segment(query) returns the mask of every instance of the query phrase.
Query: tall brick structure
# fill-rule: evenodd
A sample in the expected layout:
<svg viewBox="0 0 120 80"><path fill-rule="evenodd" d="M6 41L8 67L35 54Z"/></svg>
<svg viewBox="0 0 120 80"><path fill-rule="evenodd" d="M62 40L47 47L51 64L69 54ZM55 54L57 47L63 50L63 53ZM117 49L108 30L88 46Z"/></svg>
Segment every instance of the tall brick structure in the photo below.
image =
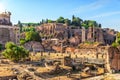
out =
<svg viewBox="0 0 120 80"><path fill-rule="evenodd" d="M48 35L52 35L54 37L61 39L68 38L68 26L64 24L60 23L48 23L44 24L40 25L42 26L37 27L37 31L39 31L39 32L48 36Z"/></svg>
<svg viewBox="0 0 120 80"><path fill-rule="evenodd" d="M5 43L11 41L17 44L19 44L20 35L19 37L20 34L19 29L18 27L10 26L0 25L0 44L5 45Z"/></svg>
<svg viewBox="0 0 120 80"><path fill-rule="evenodd" d="M82 30L82 42L85 42L86 40L86 30L83 26L81 32Z"/></svg>
<svg viewBox="0 0 120 80"><path fill-rule="evenodd" d="M11 41L17 44L19 44L20 34L19 27L13 26L12 25L11 20L10 22L10 17L11 13L9 12L4 12L0 14L0 45L1 43L4 47L5 45L5 43Z"/></svg>
<svg viewBox="0 0 120 80"><path fill-rule="evenodd" d="M89 27L87 31L87 41L94 42L99 42L104 43L104 38L102 29L98 27Z"/></svg>
<svg viewBox="0 0 120 80"><path fill-rule="evenodd" d="M58 40L69 39L70 43L77 45L78 44L82 42L98 42L102 43L106 45L108 44L111 45L115 40L116 34L117 32L112 29L106 28L108 29L106 29L99 27L93 27L95 26L90 27L87 29L84 28L84 27L81 29L77 28L79 29L72 29L71 27L61 23L47 23L42 25L38 27L37 26L37 30L44 34L49 35L53 34L52 38L57 38L60 39Z"/></svg>

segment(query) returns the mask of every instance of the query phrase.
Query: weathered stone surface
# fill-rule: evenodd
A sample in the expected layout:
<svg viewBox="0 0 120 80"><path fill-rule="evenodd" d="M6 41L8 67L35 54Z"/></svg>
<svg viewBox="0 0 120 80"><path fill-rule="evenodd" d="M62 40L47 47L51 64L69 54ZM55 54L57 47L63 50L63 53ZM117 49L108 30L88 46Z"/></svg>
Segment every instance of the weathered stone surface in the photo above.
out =
<svg viewBox="0 0 120 80"><path fill-rule="evenodd" d="M10 19L11 13L10 12L6 12L6 11L0 14L0 25L11 25L12 23L11 24Z"/></svg>
<svg viewBox="0 0 120 80"><path fill-rule="evenodd" d="M12 79L17 80L18 80L16 75L11 75L13 76L6 76L0 77L0 80L14 80Z"/></svg>
<svg viewBox="0 0 120 80"><path fill-rule="evenodd" d="M21 73L21 74L17 76L18 80L33 80L32 76L25 72Z"/></svg>
<svg viewBox="0 0 120 80"><path fill-rule="evenodd" d="M109 57L111 68L115 70L120 70L120 50L118 48L110 47L109 50Z"/></svg>

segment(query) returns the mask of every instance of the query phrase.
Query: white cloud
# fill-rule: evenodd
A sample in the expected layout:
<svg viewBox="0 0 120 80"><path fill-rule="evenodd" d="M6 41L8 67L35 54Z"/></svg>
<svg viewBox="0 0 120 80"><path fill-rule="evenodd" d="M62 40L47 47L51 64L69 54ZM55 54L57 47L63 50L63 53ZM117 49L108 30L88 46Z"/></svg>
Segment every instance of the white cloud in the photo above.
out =
<svg viewBox="0 0 120 80"><path fill-rule="evenodd" d="M102 1L104 0L97 0L94 2L89 4L83 5L77 8L73 9L72 14L76 14L90 11L96 10L101 8L109 1L107 0Z"/></svg>
<svg viewBox="0 0 120 80"><path fill-rule="evenodd" d="M100 14L99 14L88 18L99 18L106 17L114 15L120 14L120 11L116 11L112 12L108 12Z"/></svg>

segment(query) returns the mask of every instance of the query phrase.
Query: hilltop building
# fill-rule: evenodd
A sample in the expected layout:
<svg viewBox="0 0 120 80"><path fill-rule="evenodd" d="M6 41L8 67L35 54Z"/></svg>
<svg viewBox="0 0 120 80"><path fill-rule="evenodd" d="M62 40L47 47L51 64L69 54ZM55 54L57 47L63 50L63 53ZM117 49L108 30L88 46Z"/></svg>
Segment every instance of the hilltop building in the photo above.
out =
<svg viewBox="0 0 120 80"><path fill-rule="evenodd" d="M100 27L90 27L87 29L86 30L83 26L82 29L78 28L79 29L72 29L71 26L68 26L64 24L60 23L48 23L44 24L41 24L43 25L39 26L35 29L38 29L36 30L43 34L49 36L47 35L51 35L53 36L49 38L57 38L61 40L65 39L69 39L69 42L74 45L78 45L79 43L86 42L98 42L102 43L106 45L108 44L111 45L112 43L113 42L114 42L116 38L116 34L117 32L112 29L107 28L105 29L104 29Z"/></svg>
<svg viewBox="0 0 120 80"><path fill-rule="evenodd" d="M60 39L68 38L68 26L64 24L60 23L49 23L45 24L40 25L42 26L37 27L37 31L38 31L43 34L44 34L44 37L47 38L52 37Z"/></svg>
<svg viewBox="0 0 120 80"><path fill-rule="evenodd" d="M109 45L113 43L115 41L117 32L112 29L107 28L106 30L105 28L103 29L99 27L90 27L87 29L82 29L82 42L88 41L91 42L100 42L104 44L109 44Z"/></svg>

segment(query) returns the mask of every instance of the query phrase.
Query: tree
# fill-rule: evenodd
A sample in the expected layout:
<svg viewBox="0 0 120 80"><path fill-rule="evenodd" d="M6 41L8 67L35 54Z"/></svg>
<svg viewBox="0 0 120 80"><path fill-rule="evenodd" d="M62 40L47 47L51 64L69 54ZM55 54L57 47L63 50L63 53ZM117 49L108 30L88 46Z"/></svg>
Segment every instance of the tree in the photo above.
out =
<svg viewBox="0 0 120 80"><path fill-rule="evenodd" d="M7 42L5 46L6 49L2 52L2 53L4 57L9 59L13 61L18 61L23 60L29 56L29 53L24 47L15 45L13 42Z"/></svg>
<svg viewBox="0 0 120 80"><path fill-rule="evenodd" d="M112 46L115 47L120 46L120 32L118 33L117 33L116 37L116 41L112 43Z"/></svg>
<svg viewBox="0 0 120 80"><path fill-rule="evenodd" d="M32 24L28 23L28 27L32 26L30 25Z"/></svg>
<svg viewBox="0 0 120 80"><path fill-rule="evenodd" d="M80 26L81 29L81 25L83 21L83 20L78 17L75 17L73 14L72 19L72 25L76 26Z"/></svg>
<svg viewBox="0 0 120 80"><path fill-rule="evenodd" d="M46 23L44 19L43 18L41 23L43 24Z"/></svg>
<svg viewBox="0 0 120 80"><path fill-rule="evenodd" d="M80 25L83 27L85 27L85 29L88 29L89 26L87 24L83 23Z"/></svg>
<svg viewBox="0 0 120 80"><path fill-rule="evenodd" d="M41 26L42 22L41 20L39 24L40 24Z"/></svg>
<svg viewBox="0 0 120 80"><path fill-rule="evenodd" d="M23 31L26 32L31 31L35 31L35 27L31 26L27 27L29 26L27 26L23 28Z"/></svg>
<svg viewBox="0 0 120 80"><path fill-rule="evenodd" d="M13 42L7 42L5 46L5 48L10 49L16 46Z"/></svg>
<svg viewBox="0 0 120 80"><path fill-rule="evenodd" d="M46 19L45 23L48 23L48 19Z"/></svg>
<svg viewBox="0 0 120 80"><path fill-rule="evenodd" d="M117 47L119 44L115 42L113 42L112 45L113 47Z"/></svg>
<svg viewBox="0 0 120 80"><path fill-rule="evenodd" d="M27 41L36 41L41 42L42 41L40 36L38 32L32 31L28 31L30 32L26 32L25 35L26 36L25 39Z"/></svg>
<svg viewBox="0 0 120 80"><path fill-rule="evenodd" d="M97 26L101 28L102 27L100 23L99 25Z"/></svg>
<svg viewBox="0 0 120 80"><path fill-rule="evenodd" d="M67 24L69 26L71 24L71 20L67 19L65 19L65 24Z"/></svg>
<svg viewBox="0 0 120 80"><path fill-rule="evenodd" d="M63 17L59 17L56 21L58 23L65 23L65 21Z"/></svg>
<svg viewBox="0 0 120 80"><path fill-rule="evenodd" d="M72 21L76 18L74 17L76 16L72 15Z"/></svg>
<svg viewBox="0 0 120 80"><path fill-rule="evenodd" d="M20 32L22 32L22 27L23 27L21 22L19 20L18 23L18 27L20 28Z"/></svg>
<svg viewBox="0 0 120 80"><path fill-rule="evenodd" d="M101 27L101 24L99 24L95 21L91 20L86 20L82 22L82 26L86 28L87 30L88 28L89 27Z"/></svg>
<svg viewBox="0 0 120 80"><path fill-rule="evenodd" d="M48 23L53 23L53 20L50 20L49 18Z"/></svg>
<svg viewBox="0 0 120 80"><path fill-rule="evenodd" d="M22 45L26 43L26 40L24 39L20 39L20 45Z"/></svg>
<svg viewBox="0 0 120 80"><path fill-rule="evenodd" d="M0 52L2 49L2 44L0 44Z"/></svg>
<svg viewBox="0 0 120 80"><path fill-rule="evenodd" d="M116 37L117 35L116 41L119 45L120 43L120 32L118 33L117 33Z"/></svg>

